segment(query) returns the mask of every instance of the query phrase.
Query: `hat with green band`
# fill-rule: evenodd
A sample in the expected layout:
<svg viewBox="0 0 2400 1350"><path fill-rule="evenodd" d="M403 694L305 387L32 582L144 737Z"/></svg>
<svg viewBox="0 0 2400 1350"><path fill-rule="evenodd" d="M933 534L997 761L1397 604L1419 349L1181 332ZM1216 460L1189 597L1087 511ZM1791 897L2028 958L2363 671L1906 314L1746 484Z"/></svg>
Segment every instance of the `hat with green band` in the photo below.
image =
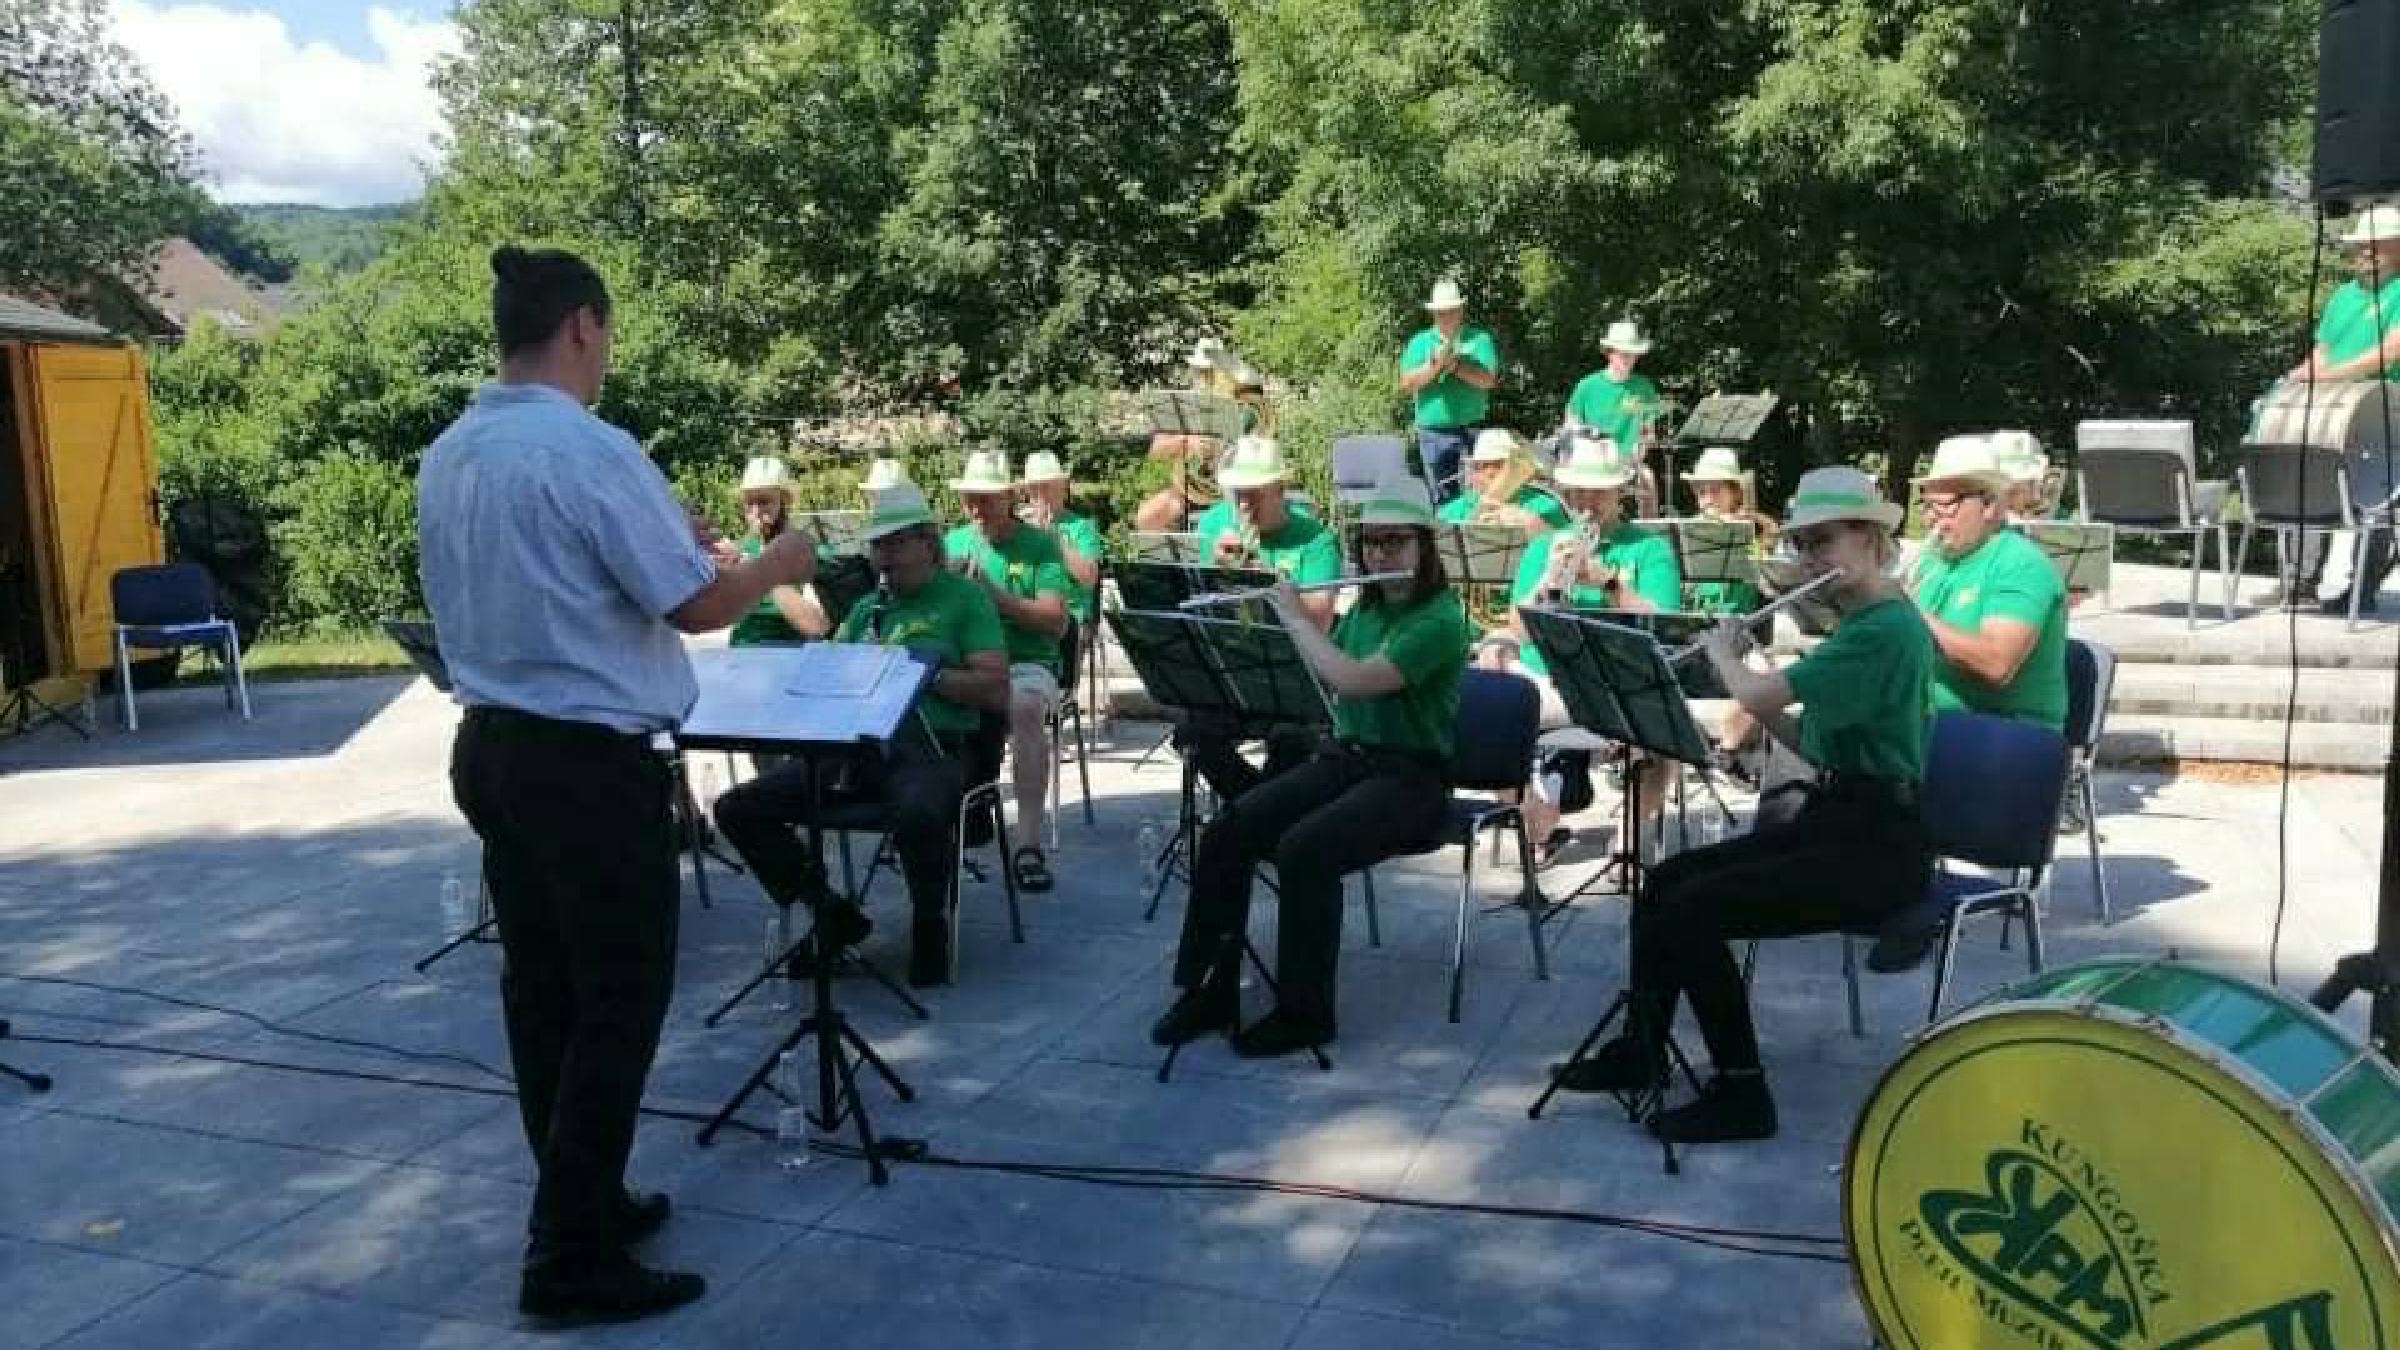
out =
<svg viewBox="0 0 2400 1350"><path fill-rule="evenodd" d="M1577 434L1570 438L1564 455L1552 473L1553 480L1562 488L1596 490L1620 489L1633 482L1637 474L1634 462L1611 437Z"/></svg>
<svg viewBox="0 0 2400 1350"><path fill-rule="evenodd" d="M1905 515L1900 505L1884 500L1873 479L1862 471L1850 466L1829 466L1805 472L1790 502L1784 528L1787 533L1822 524L1841 521L1860 521L1874 524L1888 531L1896 529Z"/></svg>
<svg viewBox="0 0 2400 1350"><path fill-rule="evenodd" d="M961 477L950 481L952 492L963 494L1005 494L1015 492L1016 483L1010 477L1006 453L999 451L974 451L967 456Z"/></svg>
<svg viewBox="0 0 2400 1350"><path fill-rule="evenodd" d="M862 532L862 539L871 543L888 536L921 526L933 526L935 522L922 491L912 484L903 482L870 495L869 515Z"/></svg>
<svg viewBox="0 0 2400 1350"><path fill-rule="evenodd" d="M1399 474L1382 480L1360 507L1358 525L1391 525L1431 527L1435 522L1435 514L1430 491L1422 479L1410 474Z"/></svg>

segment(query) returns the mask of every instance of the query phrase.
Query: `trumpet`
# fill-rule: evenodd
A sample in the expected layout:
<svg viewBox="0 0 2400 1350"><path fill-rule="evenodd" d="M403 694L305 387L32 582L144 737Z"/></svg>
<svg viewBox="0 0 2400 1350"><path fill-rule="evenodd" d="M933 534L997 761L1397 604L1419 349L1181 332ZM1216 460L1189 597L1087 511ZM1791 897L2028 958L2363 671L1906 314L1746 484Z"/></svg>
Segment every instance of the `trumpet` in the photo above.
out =
<svg viewBox="0 0 2400 1350"><path fill-rule="evenodd" d="M1825 572L1786 592L1739 619L1744 627L1751 627L1840 580L1840 572ZM1703 652L1703 644L1695 642L1668 653L1669 666L1679 665Z"/></svg>
<svg viewBox="0 0 2400 1350"><path fill-rule="evenodd" d="M1553 600L1566 597L1597 553L1597 540L1589 522L1579 517L1574 527L1552 543L1547 566L1535 595Z"/></svg>
<svg viewBox="0 0 2400 1350"><path fill-rule="evenodd" d="M1263 586L1226 591L1198 593L1179 602L1179 608L1189 610L1243 604L1262 599L1277 591L1279 586ZM1414 574L1406 571L1389 571L1295 585L1292 589L1301 595L1411 579Z"/></svg>

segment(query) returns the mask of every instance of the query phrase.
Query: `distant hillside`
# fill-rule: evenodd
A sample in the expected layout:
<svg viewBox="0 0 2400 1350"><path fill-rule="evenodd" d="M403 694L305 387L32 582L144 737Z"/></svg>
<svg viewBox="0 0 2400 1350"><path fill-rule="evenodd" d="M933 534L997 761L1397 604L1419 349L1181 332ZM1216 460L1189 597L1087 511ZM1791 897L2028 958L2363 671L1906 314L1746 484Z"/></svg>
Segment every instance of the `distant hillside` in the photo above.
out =
<svg viewBox="0 0 2400 1350"><path fill-rule="evenodd" d="M243 205L233 208L257 235L275 244L277 251L302 266L322 264L337 272L358 271L387 248L389 226L412 215L418 207L413 203L350 208L333 208L294 204Z"/></svg>

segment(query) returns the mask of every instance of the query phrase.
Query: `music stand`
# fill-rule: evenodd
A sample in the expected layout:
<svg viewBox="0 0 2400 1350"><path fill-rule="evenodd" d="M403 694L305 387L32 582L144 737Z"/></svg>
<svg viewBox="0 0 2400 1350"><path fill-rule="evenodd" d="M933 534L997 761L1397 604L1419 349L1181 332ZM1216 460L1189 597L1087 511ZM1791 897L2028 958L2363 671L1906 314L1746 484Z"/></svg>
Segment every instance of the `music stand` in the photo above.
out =
<svg viewBox="0 0 2400 1350"><path fill-rule="evenodd" d="M1211 436L1229 445L1242 434L1243 411L1240 405L1224 395L1196 390L1154 390L1141 395L1137 401L1138 410L1149 420L1151 434Z"/></svg>
<svg viewBox="0 0 2400 1350"><path fill-rule="evenodd" d="M30 733L46 723L58 722L88 741L93 729L83 723L72 711L44 700L34 689L43 673L35 641L28 641L25 607L21 590L32 569L29 563L0 560L0 659L0 726L11 735Z"/></svg>
<svg viewBox="0 0 2400 1350"><path fill-rule="evenodd" d="M1717 393L1706 396L1697 404L1672 438L1676 444L1745 445L1753 439L1781 400L1773 393L1741 394Z"/></svg>
<svg viewBox="0 0 2400 1350"><path fill-rule="evenodd" d="M2064 588L2069 591L2105 592L2109 589L2113 564L2114 525L2063 521L2020 521L2015 527L2040 547L2060 575Z"/></svg>
<svg viewBox="0 0 2400 1350"><path fill-rule="evenodd" d="M1199 594L1271 587L1279 577L1274 571L1257 568L1227 568L1180 561L1123 561L1110 564L1110 573L1116 583L1120 606L1127 610L1166 613L1175 611L1183 602Z"/></svg>
<svg viewBox="0 0 2400 1350"><path fill-rule="evenodd" d="M436 690L448 695L454 691L450 671L441 652L435 627L430 620L388 619L381 622L381 628ZM497 943L496 919L479 859L478 874L478 905L476 921L463 931L448 937L442 944L412 964L412 969L420 975L457 949L470 943Z"/></svg>
<svg viewBox="0 0 2400 1350"><path fill-rule="evenodd" d="M829 509L790 513L786 527L813 539L823 551L838 556L862 553L862 538L866 513L860 510Z"/></svg>
<svg viewBox="0 0 2400 1350"><path fill-rule="evenodd" d="M1148 532L1134 532L1128 536L1127 561L1146 564L1203 565L1207 562L1202 554L1200 537L1197 533L1179 532L1152 533Z"/></svg>
<svg viewBox="0 0 2400 1350"><path fill-rule="evenodd" d="M1573 721L1583 730L1683 764L1706 764L1710 746L1696 725L1667 655L1649 632L1536 607L1519 610ZM1635 1092L1614 1094L1630 1119L1648 1122L1659 1114L1673 1070L1679 1067L1697 1090L1699 1080L1668 1027L1661 1029L1664 1049L1651 1082ZM1645 1029L1632 1024L1642 1015L1627 984L1569 1056L1567 1066L1582 1062L1621 1013L1628 1018L1628 1033L1640 1037ZM1644 868L1639 853L1638 841L1626 869L1626 894L1639 906ZM1626 808L1630 820L1640 820L1640 773L1629 774ZM1560 1087L1556 1074L1527 1112L1537 1120ZM1661 1139L1665 1170L1671 1174L1680 1170L1673 1142Z"/></svg>
<svg viewBox="0 0 2400 1350"><path fill-rule="evenodd" d="M1751 521L1696 518L1661 518L1635 521L1636 526L1667 535L1675 549L1682 581L1688 584L1724 582L1755 584L1758 578L1753 551L1757 529Z"/></svg>
<svg viewBox="0 0 2400 1350"><path fill-rule="evenodd" d="M911 714L933 672L900 648L826 641L797 647L724 649L695 662L701 695L675 736L678 745L690 748L783 754L801 758L881 754ZM857 1080L857 1061L875 1070L903 1103L914 1099L914 1092L845 1018L834 1001L831 953L822 951L812 965L813 1008L763 1059L696 1137L705 1146L769 1077L783 1055L813 1036L818 1044L818 1098L810 1123L827 1133L852 1120L873 1184L887 1184L889 1177ZM809 831L812 854L824 857L820 776L812 765Z"/></svg>
<svg viewBox="0 0 2400 1350"><path fill-rule="evenodd" d="M1436 547L1450 581L1455 585L1512 587L1519 565L1530 541L1520 530L1509 526L1468 523L1442 523L1435 527Z"/></svg>

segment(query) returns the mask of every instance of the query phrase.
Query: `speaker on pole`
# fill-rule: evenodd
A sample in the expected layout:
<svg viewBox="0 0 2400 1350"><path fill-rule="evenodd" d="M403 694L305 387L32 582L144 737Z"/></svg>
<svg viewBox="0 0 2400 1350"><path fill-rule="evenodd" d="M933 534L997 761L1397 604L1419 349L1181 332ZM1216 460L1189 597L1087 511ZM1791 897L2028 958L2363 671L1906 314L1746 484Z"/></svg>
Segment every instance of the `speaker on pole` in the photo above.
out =
<svg viewBox="0 0 2400 1350"><path fill-rule="evenodd" d="M2318 202L2344 204L2367 198L2400 195L2400 0L2322 0L2319 33L2319 75L2311 196Z"/></svg>

